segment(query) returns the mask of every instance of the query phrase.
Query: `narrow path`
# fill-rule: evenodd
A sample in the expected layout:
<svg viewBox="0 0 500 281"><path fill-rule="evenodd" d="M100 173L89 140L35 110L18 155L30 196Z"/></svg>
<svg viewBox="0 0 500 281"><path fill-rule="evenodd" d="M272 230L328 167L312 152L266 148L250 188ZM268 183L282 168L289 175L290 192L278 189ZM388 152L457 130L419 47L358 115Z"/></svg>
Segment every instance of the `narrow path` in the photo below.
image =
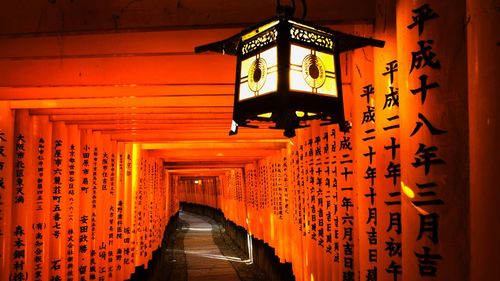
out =
<svg viewBox="0 0 500 281"><path fill-rule="evenodd" d="M202 217L186 212L179 212L180 220L184 221L183 231L187 231L184 237L184 250L186 257L186 261L188 281L218 281L222 280L227 281L238 281L240 280L234 268L224 255L223 255L214 241L212 233L212 224Z"/></svg>

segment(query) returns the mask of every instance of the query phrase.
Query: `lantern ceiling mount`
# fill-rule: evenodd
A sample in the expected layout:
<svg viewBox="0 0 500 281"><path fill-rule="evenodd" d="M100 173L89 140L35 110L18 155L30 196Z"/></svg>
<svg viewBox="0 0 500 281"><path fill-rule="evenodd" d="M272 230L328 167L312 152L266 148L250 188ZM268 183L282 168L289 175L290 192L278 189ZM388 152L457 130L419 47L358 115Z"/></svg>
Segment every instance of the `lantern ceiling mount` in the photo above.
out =
<svg viewBox="0 0 500 281"><path fill-rule="evenodd" d="M349 127L344 116L339 53L367 46L384 47L384 41L351 35L308 23L288 16L285 9L284 14L265 21L253 27L248 28L227 39L194 48L196 53L210 51L237 56L237 62L233 118L230 135L236 134L239 126L258 127L264 122L274 122L273 129L283 129L286 137L294 137L296 128L307 127L306 120L319 119L326 124L339 124L340 130L347 131Z"/></svg>

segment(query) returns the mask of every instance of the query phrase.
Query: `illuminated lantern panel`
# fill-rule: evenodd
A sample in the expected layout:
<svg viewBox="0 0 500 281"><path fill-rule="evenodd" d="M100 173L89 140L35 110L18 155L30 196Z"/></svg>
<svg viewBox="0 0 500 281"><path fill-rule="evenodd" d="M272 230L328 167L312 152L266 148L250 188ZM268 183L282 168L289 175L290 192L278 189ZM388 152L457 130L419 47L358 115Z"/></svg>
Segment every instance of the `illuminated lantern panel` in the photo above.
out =
<svg viewBox="0 0 500 281"><path fill-rule="evenodd" d="M338 97L338 92L336 82L334 63L334 56L321 51L317 51L292 44L291 46L289 79L291 91L299 91L307 93L327 95L331 96Z"/></svg>
<svg viewBox="0 0 500 281"><path fill-rule="evenodd" d="M271 93L276 92L278 79L277 76L277 48L273 47L252 57L246 59L241 62L240 84L239 91L239 101Z"/></svg>

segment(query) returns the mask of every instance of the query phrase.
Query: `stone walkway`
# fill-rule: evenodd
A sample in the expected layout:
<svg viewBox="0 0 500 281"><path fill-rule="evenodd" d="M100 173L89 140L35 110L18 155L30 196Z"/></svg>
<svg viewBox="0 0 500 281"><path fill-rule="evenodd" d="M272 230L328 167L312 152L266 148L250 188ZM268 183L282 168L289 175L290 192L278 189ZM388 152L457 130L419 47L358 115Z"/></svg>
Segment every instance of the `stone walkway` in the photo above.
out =
<svg viewBox="0 0 500 281"><path fill-rule="evenodd" d="M175 241L168 246L167 253L169 257L171 270L166 280L175 281L262 281L266 280L260 270L248 260L248 256L235 245L220 225L210 218L185 211L180 211L179 216L179 222L176 234Z"/></svg>
<svg viewBox="0 0 500 281"><path fill-rule="evenodd" d="M210 281L212 280L217 281L221 280L236 281L240 280L235 270L232 266L227 257L223 255L215 243L212 234L212 224L202 217L186 212L180 212L180 220L186 222L182 229L187 231L184 237L184 251L186 255L186 260L188 281Z"/></svg>

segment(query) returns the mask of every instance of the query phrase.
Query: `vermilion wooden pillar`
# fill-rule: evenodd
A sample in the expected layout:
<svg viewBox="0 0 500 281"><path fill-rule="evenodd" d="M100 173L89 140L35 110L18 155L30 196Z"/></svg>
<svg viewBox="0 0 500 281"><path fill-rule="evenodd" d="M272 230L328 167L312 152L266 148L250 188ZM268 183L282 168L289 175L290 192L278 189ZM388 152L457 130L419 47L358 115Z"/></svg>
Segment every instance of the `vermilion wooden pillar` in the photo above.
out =
<svg viewBox="0 0 500 281"><path fill-rule="evenodd" d="M469 230L468 226L469 204L469 172L467 95L467 60L465 27L467 23L465 1L438 0L420 1L403 0L397 2L397 45L398 51L401 133L402 206L403 280L468 280L469 270Z"/></svg>
<svg viewBox="0 0 500 281"><path fill-rule="evenodd" d="M286 237L283 245L282 246L286 252L286 256L285 258L287 262L292 262L293 258L293 248L289 245L297 242L294 239L294 226L292 212L292 200L291 202L292 194L292 185L294 184L294 180L291 176L291 171L292 167L290 146L285 147L287 148L281 150L281 155L283 159L282 167L283 171L283 188L283 196L282 200L283 208L283 218L284 224L282 230L282 235ZM250 201L247 196L247 202Z"/></svg>
<svg viewBox="0 0 500 281"><path fill-rule="evenodd" d="M92 205L92 189L91 185L92 181L92 159L91 155L93 149L92 132L91 130L83 130L81 134L80 163L81 171L81 178L79 184L80 193L79 200L79 214L78 218L79 230L78 249L79 265L79 280L89 280L90 274L90 256L92 248L91 243L91 227Z"/></svg>
<svg viewBox="0 0 500 281"><path fill-rule="evenodd" d="M352 278L355 280L359 278L359 257L358 212L358 205L355 187L355 179L357 171L355 169L354 141L353 130L349 132L338 132L339 146L337 152L338 170L339 230L340 262L340 274L339 279ZM344 110L347 121L353 122L353 111L354 99L352 89L348 87L343 87L344 99Z"/></svg>
<svg viewBox="0 0 500 281"><path fill-rule="evenodd" d="M302 197L301 197L300 193L302 189L300 179L301 175L300 172L299 153L298 148L299 140L298 135L292 139L290 146L289 144L290 169L290 174L291 176L289 181L291 190L290 205L293 221L291 234L296 246L292 248L293 261L292 261L294 274L297 281L301 281L304 280L304 268L302 229L302 220L301 216L302 212L301 208L302 208L300 201ZM259 174L256 174L256 181L259 181Z"/></svg>
<svg viewBox="0 0 500 281"><path fill-rule="evenodd" d="M117 250L116 233L116 214L117 192L117 183L116 179L117 163L117 153L116 149L117 145L115 141L110 140L109 147L110 154L109 157L109 168L108 172L109 176L109 199L107 220L109 224L108 227L108 247L109 247L107 256L108 262L108 275L107 280L116 280L116 256Z"/></svg>
<svg viewBox="0 0 500 281"><path fill-rule="evenodd" d="M310 157L308 157L307 141L310 137L310 131L306 129L297 130L297 136L300 162L299 166L300 176L300 186L299 186L301 197L300 212L301 224L302 248L303 270L303 280L311 281L311 276L314 276L314 253L312 249L312 243L310 235L311 213L310 209L311 209L310 193L311 185L309 182L308 173L309 169Z"/></svg>
<svg viewBox="0 0 500 281"><path fill-rule="evenodd" d="M467 13L468 17L467 30L468 88L470 173L470 185L471 273L470 280L496 280L500 274L500 268L498 264L498 249L500 249L500 224L498 218L498 198L500 198L500 190L496 185L499 168L500 150L498 142L500 135L499 125L500 121L499 107L500 103L498 92L500 82L498 78L500 71L500 48L499 44L500 32L500 19L498 11L498 2L481 0L477 1L467 0Z"/></svg>
<svg viewBox="0 0 500 281"><path fill-rule="evenodd" d="M30 116L28 110L16 110L15 115L13 162L7 165L13 165L12 185L12 210L11 215L12 223L9 229L11 236L11 252L9 254L12 259L11 261L9 278L22 277L28 279L31 273L33 266L33 261L28 253L32 253L34 248L33 223L33 211L31 207L34 203L34 196L33 192L35 183L33 169L33 146L32 121Z"/></svg>
<svg viewBox="0 0 500 281"><path fill-rule="evenodd" d="M50 232L50 278L58 278L65 279L67 270L67 254L66 250L67 242L68 218L68 211L67 207L68 203L68 172L67 135L67 131L64 122L53 122L52 133L52 159L51 157L52 166L51 170L52 174L52 179L50 191L51 197L51 203L50 207L51 213Z"/></svg>
<svg viewBox="0 0 500 281"><path fill-rule="evenodd" d="M105 202L105 192L102 191L102 185L103 181L102 174L103 144L102 133L97 131L92 131L91 136L92 141L91 158L91 194L92 198L91 203L91 233L92 237L91 239L92 251L90 257L91 271L90 276L92 280L93 276L97 279L102 278L103 263L100 254L101 254L104 240L104 230L102 218L103 218L102 214Z"/></svg>
<svg viewBox="0 0 500 281"><path fill-rule="evenodd" d="M324 280L332 280L334 271L333 254L332 226L333 220L331 209L332 203L332 186L329 178L331 173L330 167L330 151L331 149L329 145L329 126L321 126L319 134L320 138L318 148L321 154L321 172L319 175L321 190L321 204L322 210L320 219L323 227L322 233L323 245L323 264ZM293 244L292 240L291 244Z"/></svg>
<svg viewBox="0 0 500 281"><path fill-rule="evenodd" d="M265 158L267 159L262 159L261 163L262 177L261 185L262 199L262 209L260 210L262 221L261 219L262 231L262 236L264 240L271 241L271 236L272 228L271 230L270 209L270 200L269 191L271 185L269 179L270 168L269 170L270 164L270 158Z"/></svg>
<svg viewBox="0 0 500 281"><path fill-rule="evenodd" d="M156 179L155 184L155 188L151 190L148 196L148 207L152 207L155 211L154 213L153 228L149 230L154 230L153 236L150 243L152 243L150 250L148 254L148 259L152 258L153 251L160 247L163 234L162 230L164 229L163 219L165 216L166 208L164 208L166 196L164 192L165 181L164 174L162 170L163 167L161 159L154 159L154 171ZM154 203L156 199L154 198L160 198L158 204Z"/></svg>
<svg viewBox="0 0 500 281"><path fill-rule="evenodd" d="M146 268L147 266L147 262L153 250L155 250L157 245L158 229L161 226L157 224L157 220L156 216L160 213L157 207L153 201L153 197L160 184L161 178L158 174L156 159L149 157L148 152L143 151L147 169L145 179L146 183L144 192L143 205L143 210L145 219L145 223L142 227L144 234L144 242L146 251L144 253L145 257L143 258ZM156 204L162 204L162 199L158 198Z"/></svg>
<svg viewBox="0 0 500 281"><path fill-rule="evenodd" d="M262 187L260 184L261 179L260 174L260 167L259 162L255 162L255 170L256 176L255 180L256 194L256 209L255 216L253 219L254 223L253 224L255 229L253 234L256 238L261 239L263 238L262 217L261 211L263 202L262 199ZM222 187L221 180L220 176L217 181L218 189L218 206L221 206L221 199L220 192Z"/></svg>
<svg viewBox="0 0 500 281"><path fill-rule="evenodd" d="M265 191L265 187L266 183L264 175L266 174L265 171L264 160L259 160L257 165L258 169L259 178L258 182L259 196L258 220L258 232L257 237L260 239L264 239L267 235L267 230L264 229L265 217L266 200ZM221 191L220 201L221 207L224 203L223 198L225 182L223 177L220 181Z"/></svg>
<svg viewBox="0 0 500 281"><path fill-rule="evenodd" d="M125 172L124 176L125 178L124 193L123 216L124 234L123 238L124 244L124 254L123 258L124 262L124 279L129 279L135 268L134 265L134 256L133 254L135 249L133 242L134 237L132 233L134 208L133 201L134 188L133 179L134 162L133 159L134 156L133 151L133 144L127 143L125 146Z"/></svg>
<svg viewBox="0 0 500 281"><path fill-rule="evenodd" d="M9 276L12 257L10 249L12 245L11 239L12 235L12 220L11 216L13 183L13 169L14 139L14 111L10 109L6 102L0 102L0 280L8 280Z"/></svg>
<svg viewBox="0 0 500 281"><path fill-rule="evenodd" d="M81 140L80 131L77 125L67 125L68 137L67 145L68 155L67 159L68 173L68 224L67 251L68 255L67 272L67 280L79 280L79 248L80 226L80 205L81 183Z"/></svg>
<svg viewBox="0 0 500 281"><path fill-rule="evenodd" d="M148 173L148 165L142 154L138 158L137 163L135 167L137 170L136 182L137 186L136 192L133 196L135 204L134 211L134 222L133 226L135 234L135 267L140 266L144 261L144 254L146 249L144 246L145 239L144 232L144 226L146 222L146 218L144 216L144 209L145 207L144 202L146 185L151 184L145 180ZM140 145L138 149L140 155Z"/></svg>
<svg viewBox="0 0 500 281"><path fill-rule="evenodd" d="M138 198L137 196L140 189L139 182L140 171L139 171L141 162L140 145L135 143L132 146L132 166L131 171L132 175L131 182L131 191L130 196L131 208L130 225L129 225L131 232L131 274L135 273L135 267L139 265L140 260L139 245L139 234L137 231L137 225L141 225L138 222L137 215L140 209L141 204L138 204Z"/></svg>
<svg viewBox="0 0 500 281"><path fill-rule="evenodd" d="M151 158L148 156L151 162L151 169L152 177L151 181L154 185L148 187L144 205L146 215L148 218L149 223L144 226L145 234L146 232L145 242L148 249L146 255L145 262L145 266L147 266L148 261L152 256L153 251L161 246L161 238L162 234L160 230L164 229L161 223L161 217L165 210L159 207L163 205L163 200L165 199L165 195L160 193L161 186L163 186L163 173L160 172L160 163L159 159Z"/></svg>
<svg viewBox="0 0 500 281"><path fill-rule="evenodd" d="M49 257L50 220L52 212L50 205L52 194L50 193L52 181L52 157L52 126L47 116L33 116L33 141L34 139L33 152L36 183L32 191L34 198L34 205L31 207L34 211L33 221L34 239L35 244L32 252L28 253L33 262L33 267L31 272L32 280L47 280L49 275L49 269L50 261Z"/></svg>
<svg viewBox="0 0 500 281"><path fill-rule="evenodd" d="M171 213L173 212L172 207L171 200L173 200L170 190L173 189L172 183L171 180L172 177L168 170L163 168L163 166L162 165L161 172L164 176L165 183L162 187L162 188L165 192L165 203L163 206L159 206L165 210L166 214L165 220L169 218Z"/></svg>
<svg viewBox="0 0 500 281"><path fill-rule="evenodd" d="M398 77L400 73L398 68L397 53L396 18L396 5L394 0L378 0L376 18L374 29L374 37L385 41L384 48L374 48L374 94L375 98L376 134L376 142L373 148L373 156L377 164L378 174L375 183L377 187L376 192L378 223L377 233L378 237L378 279L393 281L402 280L402 273L401 216L401 174L400 151L401 140L400 135L400 105L399 98L402 94L398 85ZM370 89L365 89L368 95Z"/></svg>
<svg viewBox="0 0 500 281"><path fill-rule="evenodd" d="M316 272L314 280L324 280L324 241L323 204L323 188L321 180L321 174L323 173L321 159L321 134L319 124L317 121L313 121L309 129L311 132L311 138L307 141L312 153L312 162L309 168L309 180L313 182L312 184L313 188L312 193L313 198L312 203L314 205L313 214L314 218L313 222L314 228L314 237L313 244L315 253L314 260L315 272Z"/></svg>
<svg viewBox="0 0 500 281"><path fill-rule="evenodd" d="M277 255L281 253L281 249L279 247L279 232L278 223L279 219L277 215L277 179L276 168L278 159L276 155L272 155L274 156L269 157L268 168L268 187L269 209L270 236L269 245L274 248ZM236 204L238 196L237 175L237 169L235 169L235 179L234 192L233 197ZM234 204L232 208L234 208L238 205Z"/></svg>
<svg viewBox="0 0 500 281"><path fill-rule="evenodd" d="M277 233L277 238L276 240L277 246L275 246L281 250L279 252L281 256L280 262L285 262L287 258L287 249L285 248L285 244L288 238L289 237L285 237L284 227L285 227L287 223L284 219L284 181L285 174L284 171L284 165L283 150L280 154L279 150L276 156L276 162L274 170L276 171L276 181L275 198L276 202L275 213ZM240 203L246 204L246 200L244 200Z"/></svg>
<svg viewBox="0 0 500 281"><path fill-rule="evenodd" d="M156 216L160 213L157 205L153 202L153 197L157 191L160 184L161 178L158 173L157 164L159 163L153 158L149 157L148 153L144 153L148 169L148 176L146 176L146 182L149 182L151 184L146 184L145 188L145 192L143 206L144 214L146 218L146 222L143 226L144 236L144 242L146 246L145 258L144 259L145 266L147 266L147 262L153 250L157 249L158 230L161 226L156 222L158 221ZM156 204L162 204L162 199L158 198Z"/></svg>
<svg viewBox="0 0 500 281"><path fill-rule="evenodd" d="M115 280L120 280L124 279L125 272L124 265L124 240L125 236L124 229L125 225L124 214L125 186L125 167L126 163L125 160L126 156L125 149L125 143L119 142L116 147L117 162L116 179L116 221L116 237L115 241L116 245L115 264Z"/></svg>
<svg viewBox="0 0 500 281"><path fill-rule="evenodd" d="M93 155L97 161L97 176L96 193L97 197L96 208L96 220L97 224L96 229L96 249L95 247L96 254L95 258L96 264L97 276L98 280L106 279L108 272L107 252L108 250L108 236L107 234L109 226L109 222L107 213L109 208L108 209L109 200L108 195L109 193L108 188L109 178L108 174L109 164L109 153L106 141L106 136L105 136L95 131L93 135L95 143L95 148L97 148L97 155Z"/></svg>
<svg viewBox="0 0 500 281"><path fill-rule="evenodd" d="M381 153L375 150L376 135L375 128L376 124L379 120L375 113L375 93L379 90L373 87L373 47L354 50L352 57L353 70L352 77L353 102L352 133L352 141L355 162L353 166L356 171L354 185L357 198L357 224L354 226L359 234L359 246L355 250L359 255L359 280L373 280L377 274L378 242L377 221L377 205L375 200L379 189L375 182L377 178L383 176L382 172L377 163L373 153ZM372 26L360 26L355 29L357 34L368 37L372 36Z"/></svg>
<svg viewBox="0 0 500 281"><path fill-rule="evenodd" d="M338 139L340 134L338 125L328 125L328 144L329 154L328 152L329 171L328 180L329 178L331 200L329 209L331 216L332 223L330 232L332 241L332 256L330 261L331 267L331 273L332 277L331 280L335 280L340 273L340 231L339 224L340 226L339 209L339 189L338 184L339 168L339 154L338 156L339 143Z"/></svg>

